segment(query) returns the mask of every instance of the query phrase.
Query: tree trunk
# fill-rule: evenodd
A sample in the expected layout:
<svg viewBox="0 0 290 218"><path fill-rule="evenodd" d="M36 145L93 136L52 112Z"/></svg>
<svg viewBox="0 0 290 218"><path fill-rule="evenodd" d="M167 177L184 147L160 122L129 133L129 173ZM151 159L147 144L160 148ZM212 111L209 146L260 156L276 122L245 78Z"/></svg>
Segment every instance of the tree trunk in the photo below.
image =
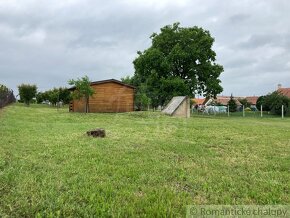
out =
<svg viewBox="0 0 290 218"><path fill-rule="evenodd" d="M89 111L89 97L86 97L86 113L90 112Z"/></svg>

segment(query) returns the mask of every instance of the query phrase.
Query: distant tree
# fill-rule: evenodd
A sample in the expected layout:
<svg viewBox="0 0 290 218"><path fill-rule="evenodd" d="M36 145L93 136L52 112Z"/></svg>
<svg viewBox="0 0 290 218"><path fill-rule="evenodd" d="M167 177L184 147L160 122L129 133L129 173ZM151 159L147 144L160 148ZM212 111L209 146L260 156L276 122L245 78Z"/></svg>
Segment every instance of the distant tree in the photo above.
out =
<svg viewBox="0 0 290 218"><path fill-rule="evenodd" d="M56 103L62 101L64 105L65 104L68 104L71 100L72 99L70 91L66 88L59 87L61 88L54 88L50 90L48 90L44 92L38 92L36 95L36 100L38 104L42 103L42 102L47 100L51 102L54 105L58 104Z"/></svg>
<svg viewBox="0 0 290 218"><path fill-rule="evenodd" d="M44 93L42 92L38 92L36 95L36 100L37 104L41 104L42 102L46 100L45 98L44 100Z"/></svg>
<svg viewBox="0 0 290 218"><path fill-rule="evenodd" d="M69 85L73 85L75 88L75 89L72 95L73 98L78 100L83 99L85 100L85 112L88 113L89 111L89 97L93 95L94 93L94 91L92 87L90 86L91 82L88 77L89 76L85 76L81 78L79 78L76 80L71 79L68 82Z"/></svg>
<svg viewBox="0 0 290 218"><path fill-rule="evenodd" d="M262 106L263 111L270 111L270 105L266 104L265 100L266 98L266 96L261 96L257 99L256 106L259 111L261 110L261 104Z"/></svg>
<svg viewBox="0 0 290 218"><path fill-rule="evenodd" d="M160 34L153 33L151 37L152 41L152 45L146 50L137 52L138 56L133 62L135 70L134 81L137 90L141 87L145 87L144 93L151 99L153 107L160 105L164 105L173 95L184 95L193 96L195 92L204 94L208 97L214 97L223 90L220 84L219 76L223 71L223 66L216 64L216 54L212 48L214 39L209 32L201 28L195 26L186 28L179 26L179 22L172 25L168 25L162 28Z"/></svg>
<svg viewBox="0 0 290 218"><path fill-rule="evenodd" d="M59 100L63 102L65 104L69 104L72 98L71 93L67 88L61 88L63 87L59 88Z"/></svg>
<svg viewBox="0 0 290 218"><path fill-rule="evenodd" d="M0 108L1 108L11 103L14 103L16 100L12 90L10 90L4 85L0 84Z"/></svg>
<svg viewBox="0 0 290 218"><path fill-rule="evenodd" d="M122 77L121 80L123 83L134 86L134 80L135 78L134 77L126 76L124 77Z"/></svg>
<svg viewBox="0 0 290 218"><path fill-rule="evenodd" d="M0 83L0 99L4 98L7 94L9 90L5 85L1 85Z"/></svg>
<svg viewBox="0 0 290 218"><path fill-rule="evenodd" d="M237 110L237 105L236 101L233 96L232 94L229 101L228 100L229 111L232 112L236 112Z"/></svg>
<svg viewBox="0 0 290 218"><path fill-rule="evenodd" d="M49 101L53 106L57 106L55 105L60 101L59 96L59 89L55 88L54 88L50 90L49 89L46 93Z"/></svg>
<svg viewBox="0 0 290 218"><path fill-rule="evenodd" d="M4 85L0 84L0 95L9 91L9 89Z"/></svg>
<svg viewBox="0 0 290 218"><path fill-rule="evenodd" d="M250 107L251 105L251 103L245 98L241 99L238 99L241 104L246 108Z"/></svg>
<svg viewBox="0 0 290 218"><path fill-rule="evenodd" d="M25 103L25 104L29 106L29 105L33 99L35 97L36 97L37 90L37 86L35 85L26 84L22 84L18 86L19 93L20 97L20 100Z"/></svg>
<svg viewBox="0 0 290 218"><path fill-rule="evenodd" d="M272 114L281 115L282 113L282 105L284 105L284 115L290 112L290 99L287 97L283 95L279 92L276 91L270 94L265 96L264 101L264 105L265 103L266 107L269 107L270 111Z"/></svg>
<svg viewBox="0 0 290 218"><path fill-rule="evenodd" d="M43 101L47 101L49 99L47 90L46 92L38 92L36 95L36 100L37 104L41 104Z"/></svg>

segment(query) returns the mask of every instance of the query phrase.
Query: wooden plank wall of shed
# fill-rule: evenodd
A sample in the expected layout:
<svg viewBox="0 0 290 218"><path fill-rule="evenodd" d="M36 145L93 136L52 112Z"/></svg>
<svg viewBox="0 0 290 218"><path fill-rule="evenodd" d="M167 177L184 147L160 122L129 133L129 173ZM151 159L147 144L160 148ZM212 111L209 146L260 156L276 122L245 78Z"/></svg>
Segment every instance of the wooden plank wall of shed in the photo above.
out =
<svg viewBox="0 0 290 218"><path fill-rule="evenodd" d="M95 94L89 99L89 112L126 112L133 111L134 107L134 89L128 87L123 85L112 82L108 83L98 84L91 86L95 90ZM74 112L85 112L85 102L82 100L74 100Z"/></svg>
<svg viewBox="0 0 290 218"><path fill-rule="evenodd" d="M73 112L85 112L85 100L83 99L79 99L81 100L73 100Z"/></svg>

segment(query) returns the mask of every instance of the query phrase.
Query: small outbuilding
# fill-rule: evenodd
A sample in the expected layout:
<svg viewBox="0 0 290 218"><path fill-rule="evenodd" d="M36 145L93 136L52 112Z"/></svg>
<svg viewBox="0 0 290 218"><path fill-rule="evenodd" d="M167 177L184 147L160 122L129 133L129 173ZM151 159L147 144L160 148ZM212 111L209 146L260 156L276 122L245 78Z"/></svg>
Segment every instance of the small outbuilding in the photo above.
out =
<svg viewBox="0 0 290 218"><path fill-rule="evenodd" d="M98 81L90 83L92 88L93 88L95 93L90 97L88 102L89 108L89 112L93 113L102 112L129 112L134 110L134 93L135 89L134 87L117 80L113 79ZM85 99L77 100L75 99L71 101L69 109L70 112L85 112L86 107L86 103ZM74 91L76 87L73 87L68 90Z"/></svg>
<svg viewBox="0 0 290 218"><path fill-rule="evenodd" d="M169 114L167 115L178 117L182 117L189 118L190 116L190 99L186 96L175 96L177 97L173 97L171 100L167 105L162 111L162 113Z"/></svg>

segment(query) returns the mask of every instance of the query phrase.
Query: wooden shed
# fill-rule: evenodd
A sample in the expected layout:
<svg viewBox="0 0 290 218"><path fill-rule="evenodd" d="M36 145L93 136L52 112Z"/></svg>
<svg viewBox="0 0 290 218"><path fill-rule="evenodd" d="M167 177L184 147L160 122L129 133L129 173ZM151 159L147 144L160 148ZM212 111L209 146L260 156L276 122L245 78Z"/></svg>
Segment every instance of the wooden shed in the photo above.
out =
<svg viewBox="0 0 290 218"><path fill-rule="evenodd" d="M129 112L134 110L134 92L135 88L120 81L113 79L105 80L93 82L91 83L91 87L93 88L95 93L89 99L89 112L93 113L100 112ZM78 100L74 100L70 103L69 112L85 112L86 104L85 99ZM74 91L76 87L73 87L68 90Z"/></svg>

